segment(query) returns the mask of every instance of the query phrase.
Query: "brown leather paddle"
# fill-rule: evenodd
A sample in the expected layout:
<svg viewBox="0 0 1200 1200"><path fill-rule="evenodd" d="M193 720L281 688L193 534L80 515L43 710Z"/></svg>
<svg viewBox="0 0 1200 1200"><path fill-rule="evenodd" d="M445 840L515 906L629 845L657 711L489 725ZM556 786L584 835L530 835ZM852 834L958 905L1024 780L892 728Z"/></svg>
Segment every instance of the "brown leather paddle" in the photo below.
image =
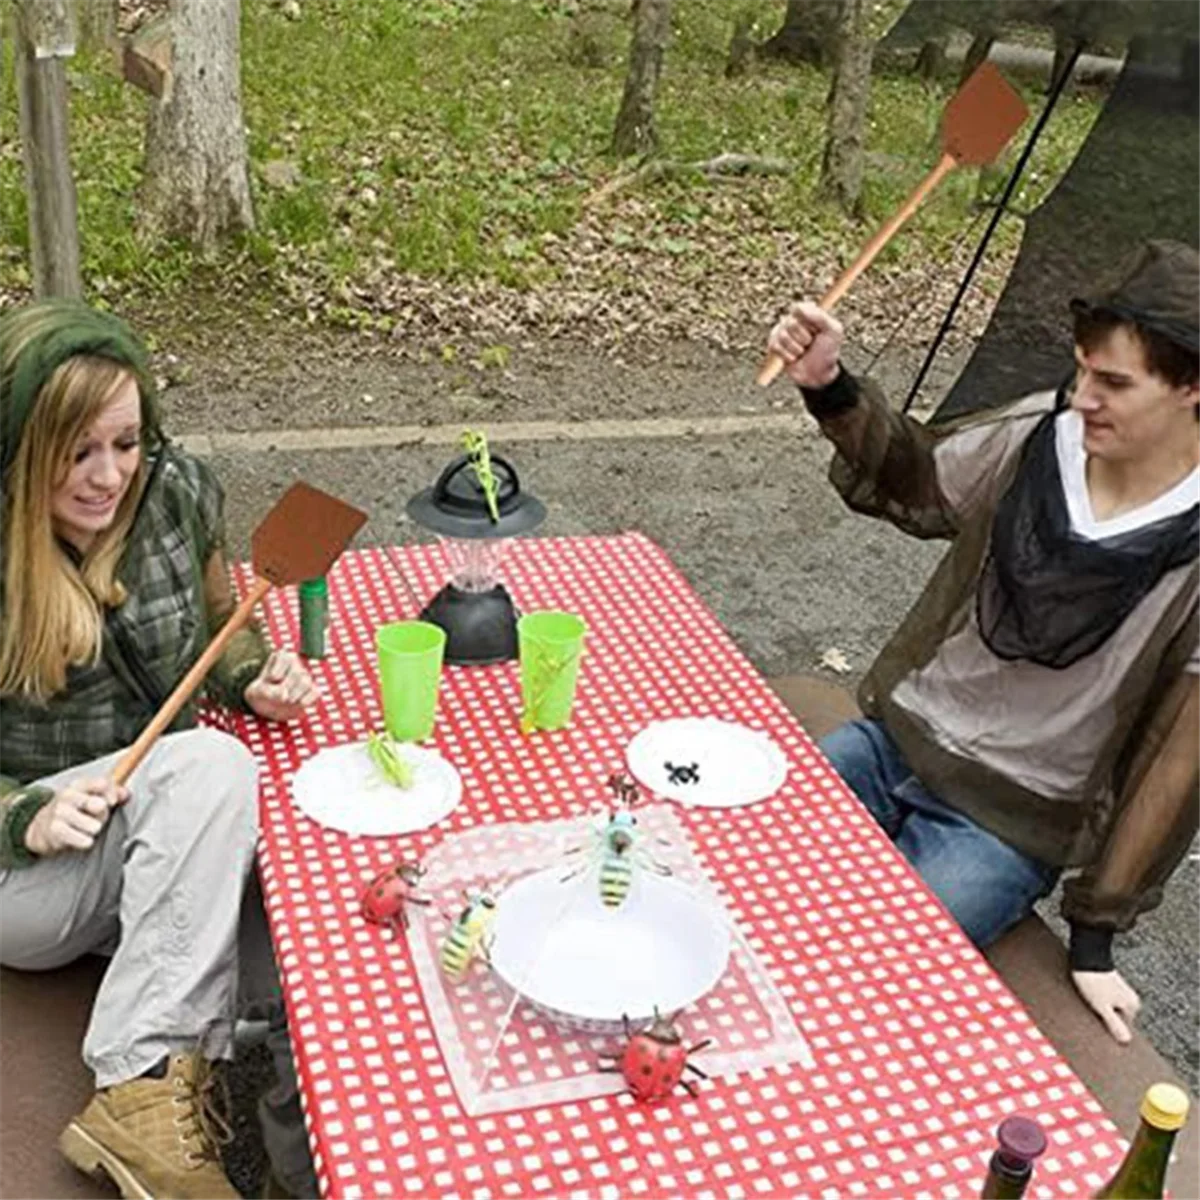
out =
<svg viewBox="0 0 1200 1200"><path fill-rule="evenodd" d="M1027 118L1028 110L1020 97L1008 84L994 65L985 60L972 74L945 107L941 125L942 157L896 212L867 243L854 261L820 300L820 307L829 311L843 298L853 284L924 200L954 167L962 165L982 165L994 160ZM779 375L785 364L781 357L773 353L767 357L757 376L759 385L767 386Z"/></svg>
<svg viewBox="0 0 1200 1200"><path fill-rule="evenodd" d="M296 483L286 492L252 534L251 543L255 580L249 591L130 748L119 761L113 775L114 783L124 784L212 668L236 632L247 624L255 607L273 586L281 586L324 576L365 520L367 514L305 483Z"/></svg>

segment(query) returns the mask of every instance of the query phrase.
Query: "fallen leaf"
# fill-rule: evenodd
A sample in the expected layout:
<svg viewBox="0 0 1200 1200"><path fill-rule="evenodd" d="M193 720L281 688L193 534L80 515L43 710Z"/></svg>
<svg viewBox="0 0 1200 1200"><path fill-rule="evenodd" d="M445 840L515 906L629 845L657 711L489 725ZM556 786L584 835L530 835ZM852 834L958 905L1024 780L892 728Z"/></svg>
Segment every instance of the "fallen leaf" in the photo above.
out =
<svg viewBox="0 0 1200 1200"><path fill-rule="evenodd" d="M819 666L839 674L845 674L850 672L852 668L844 653L839 649L835 647L826 650L821 656Z"/></svg>

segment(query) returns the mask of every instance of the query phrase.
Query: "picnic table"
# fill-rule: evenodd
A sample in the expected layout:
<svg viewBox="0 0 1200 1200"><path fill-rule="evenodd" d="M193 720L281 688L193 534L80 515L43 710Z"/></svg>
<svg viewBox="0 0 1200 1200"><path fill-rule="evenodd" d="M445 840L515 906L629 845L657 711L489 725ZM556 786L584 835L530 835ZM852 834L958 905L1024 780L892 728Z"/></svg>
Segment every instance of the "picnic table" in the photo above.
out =
<svg viewBox="0 0 1200 1200"><path fill-rule="evenodd" d="M355 837L318 826L293 807L288 780L319 749L359 739L382 724L373 658L376 626L417 615L389 558L379 549L345 553L331 573L329 655L312 665L324 702L304 724L283 727L236 715L222 719L254 749L263 769L260 867L320 1188L327 1196L514 1197L978 1196L1000 1119L1018 1111L1041 1121L1049 1142L1028 1195L1087 1197L1113 1172L1125 1145L1100 1106L860 805L661 548L640 535L516 540L501 573L522 612L554 607L580 613L590 628L572 724L562 732L520 734L517 664L444 670L434 744L461 772L465 799L440 826L403 838ZM401 856L423 858L446 834L482 824L579 816L594 808L633 735L654 719L712 715L767 732L788 757L788 780L774 797L744 808L677 810L693 846L779 988L816 1060L703 1081L698 1093L648 1108L621 1094L480 1117L468 1117L455 1094L405 940L361 920L358 901L368 880ZM437 544L399 549L408 579L427 597L446 581L447 561ZM299 644L294 589L270 595L265 620L276 644Z"/></svg>

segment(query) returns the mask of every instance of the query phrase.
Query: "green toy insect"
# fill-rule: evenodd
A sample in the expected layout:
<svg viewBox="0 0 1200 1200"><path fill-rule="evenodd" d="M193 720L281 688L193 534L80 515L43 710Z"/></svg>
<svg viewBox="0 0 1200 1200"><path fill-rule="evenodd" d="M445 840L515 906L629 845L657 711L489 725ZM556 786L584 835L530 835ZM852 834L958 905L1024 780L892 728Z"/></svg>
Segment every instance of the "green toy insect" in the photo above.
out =
<svg viewBox="0 0 1200 1200"><path fill-rule="evenodd" d="M483 491L492 523L500 521L498 505L498 494L499 486L492 469L489 450L486 435L479 430L465 429L461 437L461 442L465 451L469 458L480 486Z"/></svg>
<svg viewBox="0 0 1200 1200"><path fill-rule="evenodd" d="M367 753L382 778L388 783L401 789L411 788L414 779L412 766L403 756L400 750L400 744L385 732L376 732L369 735L366 742Z"/></svg>

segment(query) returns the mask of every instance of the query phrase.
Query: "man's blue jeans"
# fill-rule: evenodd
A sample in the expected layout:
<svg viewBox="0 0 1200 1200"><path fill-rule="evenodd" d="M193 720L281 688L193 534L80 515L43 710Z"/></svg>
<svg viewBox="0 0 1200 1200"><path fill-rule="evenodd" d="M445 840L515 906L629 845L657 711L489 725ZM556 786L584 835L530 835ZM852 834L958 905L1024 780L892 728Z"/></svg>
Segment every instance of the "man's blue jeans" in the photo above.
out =
<svg viewBox="0 0 1200 1200"><path fill-rule="evenodd" d="M881 722L862 718L840 727L821 741L822 752L977 947L985 947L1029 913L1035 901L1052 890L1060 870L1025 855L939 800L916 778Z"/></svg>

